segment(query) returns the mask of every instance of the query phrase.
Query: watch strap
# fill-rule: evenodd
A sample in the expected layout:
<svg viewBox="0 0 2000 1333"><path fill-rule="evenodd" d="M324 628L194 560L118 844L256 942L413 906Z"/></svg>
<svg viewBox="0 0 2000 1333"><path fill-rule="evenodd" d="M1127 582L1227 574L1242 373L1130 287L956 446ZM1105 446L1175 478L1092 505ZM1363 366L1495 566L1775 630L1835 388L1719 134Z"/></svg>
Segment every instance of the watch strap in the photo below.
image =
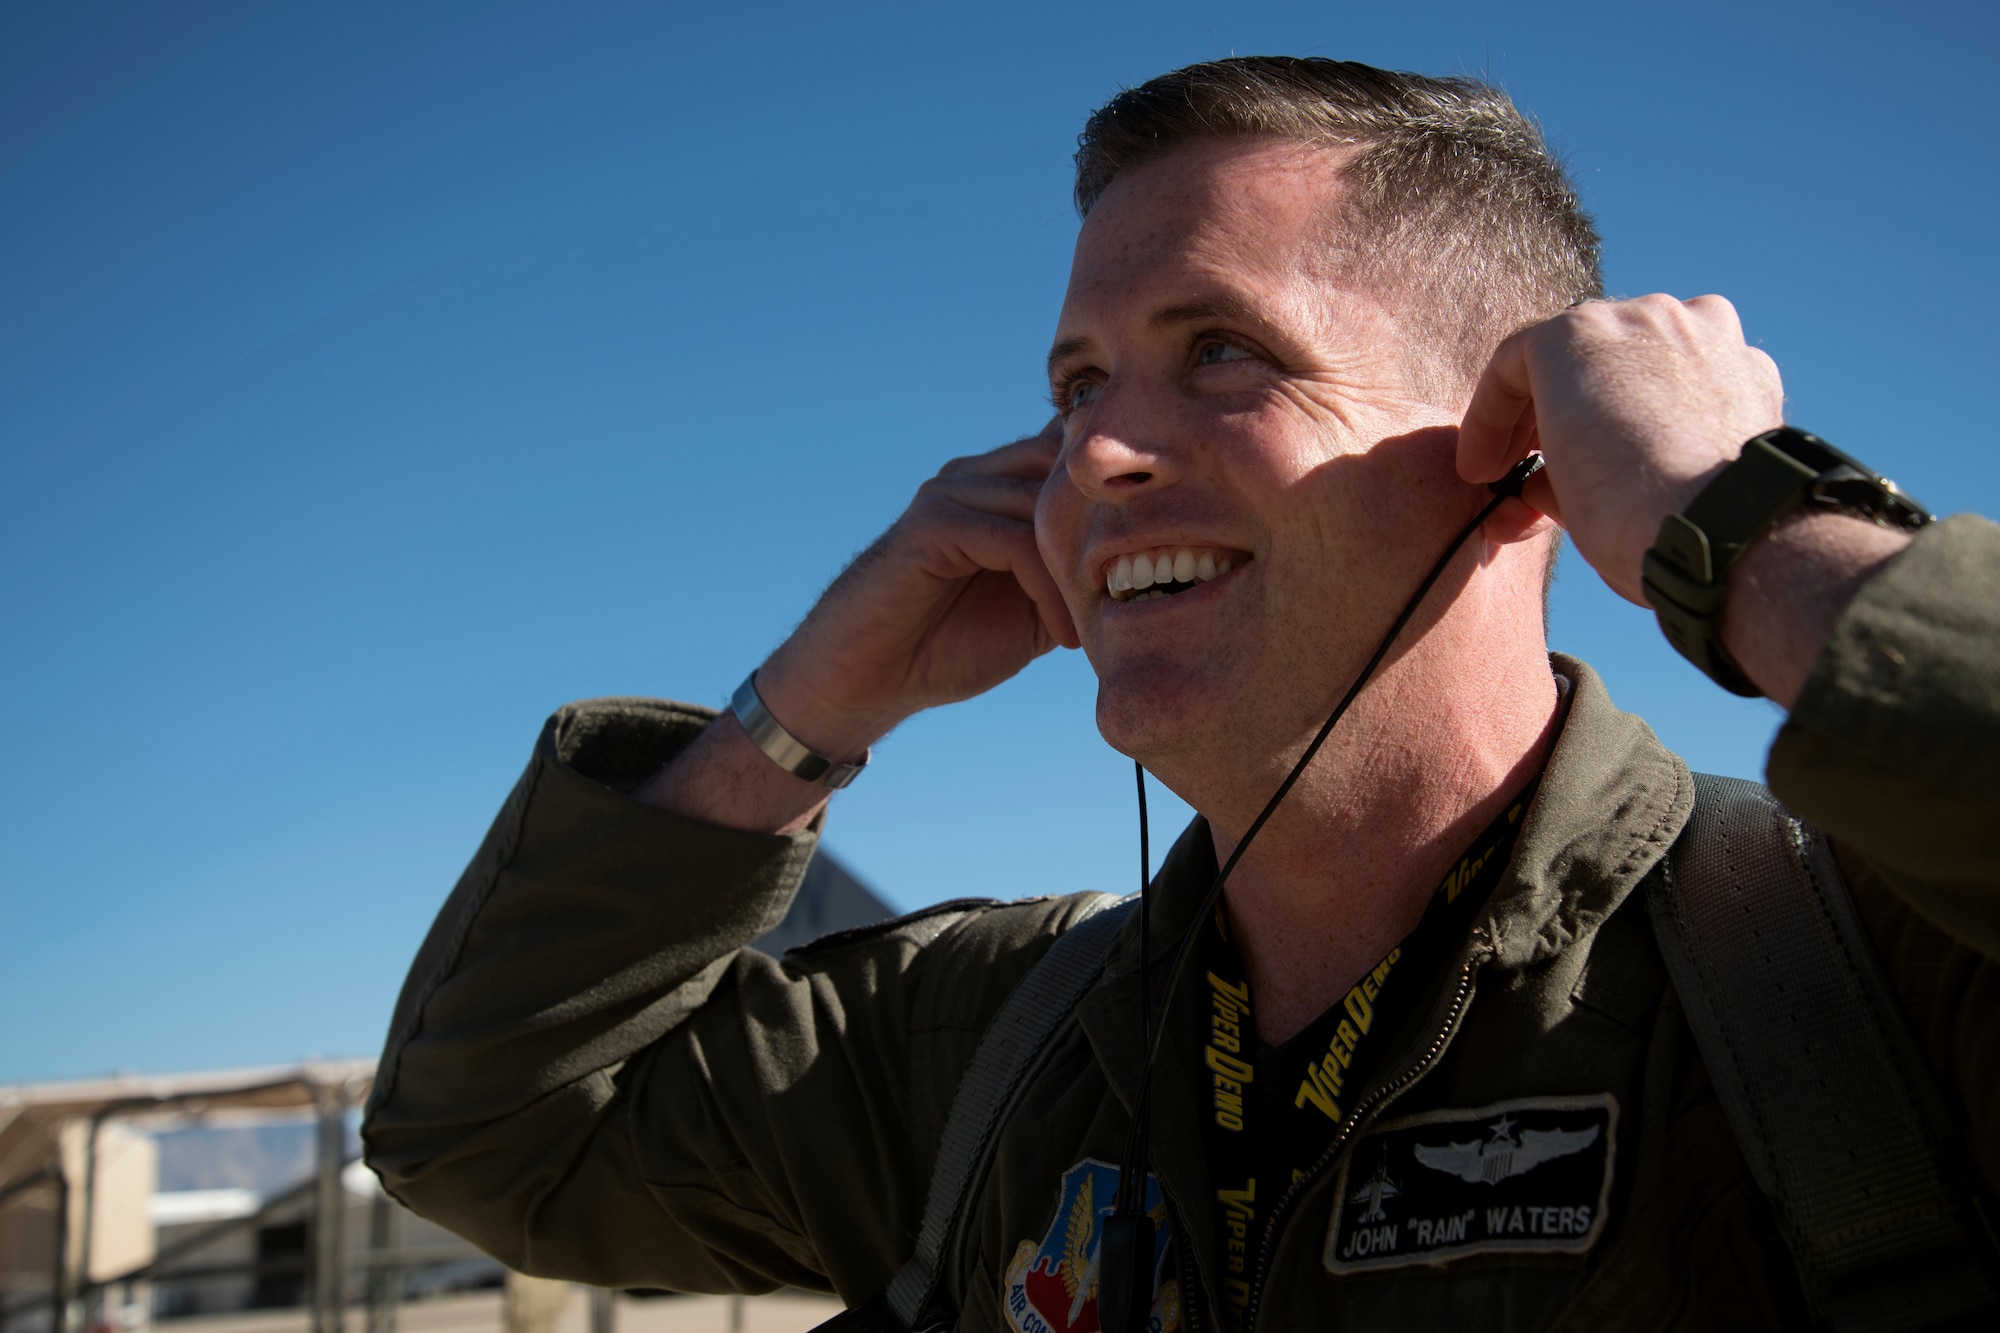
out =
<svg viewBox="0 0 2000 1333"><path fill-rule="evenodd" d="M1930 513L1886 479L1811 434L1786 425L1747 441L1739 457L1712 479L1683 513L1667 516L1644 560L1643 589L1669 642L1700 669L1733 693L1753 698L1763 694L1728 654L1719 637L1729 569L1752 542L1799 508L1810 505L1850 511L1888 526L1913 529L1931 521Z"/></svg>
<svg viewBox="0 0 2000 1333"><path fill-rule="evenodd" d="M820 782L829 789L838 790L850 784L868 764L872 751L867 751L854 763L838 763L814 751L790 733L766 707L755 687L755 671L740 684L732 698L731 710L750 738L767 757L791 775L807 782Z"/></svg>

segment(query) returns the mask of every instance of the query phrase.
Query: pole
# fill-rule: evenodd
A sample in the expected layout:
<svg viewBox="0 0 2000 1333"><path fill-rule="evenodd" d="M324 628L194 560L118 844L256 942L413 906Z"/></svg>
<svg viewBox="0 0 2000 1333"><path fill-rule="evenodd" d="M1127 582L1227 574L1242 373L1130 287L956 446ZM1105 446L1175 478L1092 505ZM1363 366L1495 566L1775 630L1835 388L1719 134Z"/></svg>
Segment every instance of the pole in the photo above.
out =
<svg viewBox="0 0 2000 1333"><path fill-rule="evenodd" d="M592 1287L589 1294L590 1333L615 1333L616 1311L616 1291L610 1288Z"/></svg>
<svg viewBox="0 0 2000 1333"><path fill-rule="evenodd" d="M62 1333L69 1300L69 1283L68 1260L70 1187L66 1171L59 1163L55 1168L55 1180L57 1192L55 1214L55 1248L51 1292L51 1333Z"/></svg>
<svg viewBox="0 0 2000 1333"><path fill-rule="evenodd" d="M312 1248L312 1333L342 1333L345 1274L345 1201L341 1173L345 1160L345 1114L347 1107L345 1084L316 1087L316 1100L319 1104L317 1179Z"/></svg>
<svg viewBox="0 0 2000 1333"><path fill-rule="evenodd" d="M68 1328L75 1333L83 1333L91 1324L89 1307L93 1296L93 1239L96 1206L97 1166L100 1131L107 1112L101 1111L90 1118L84 1146L82 1201L77 1270L73 1279L75 1294L70 1306Z"/></svg>
<svg viewBox="0 0 2000 1333"><path fill-rule="evenodd" d="M396 1333L402 1283L402 1270L395 1257L401 1248L402 1219L400 1206L383 1191L377 1191L371 1205L369 1249L372 1255L368 1274L367 1333Z"/></svg>
<svg viewBox="0 0 2000 1333"><path fill-rule="evenodd" d="M66 1190L60 1156L45 1163L40 1169L17 1178L0 1188L0 1208L18 1196L46 1187L51 1187L55 1195L55 1206L52 1212L55 1229L54 1267L51 1277L51 1291L55 1300L60 1302L64 1278L64 1247L67 1239L63 1212ZM31 1300L10 1306L0 1299L0 1333L4 1333L10 1316L25 1313L35 1303ZM50 1333L55 1333L56 1326L52 1324Z"/></svg>

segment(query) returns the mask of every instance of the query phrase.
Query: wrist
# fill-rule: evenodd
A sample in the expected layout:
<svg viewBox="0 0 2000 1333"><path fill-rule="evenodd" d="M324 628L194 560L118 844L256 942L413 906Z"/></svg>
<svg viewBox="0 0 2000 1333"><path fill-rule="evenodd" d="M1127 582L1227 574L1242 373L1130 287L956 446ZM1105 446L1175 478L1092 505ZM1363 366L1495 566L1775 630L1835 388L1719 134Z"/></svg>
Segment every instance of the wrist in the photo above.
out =
<svg viewBox="0 0 2000 1333"><path fill-rule="evenodd" d="M754 672L739 685L732 697L730 711L753 743L781 770L800 780L819 783L831 790L838 790L850 784L868 764L871 751L864 751L856 761L845 763L818 753L789 731L768 708L758 690Z"/></svg>
<svg viewBox="0 0 2000 1333"><path fill-rule="evenodd" d="M732 713L725 710L682 752L632 793L635 799L668 812L725 827L747 831L791 835L806 830L820 814L832 793L824 784L800 780L773 764L749 737Z"/></svg>
<svg viewBox="0 0 2000 1333"><path fill-rule="evenodd" d="M790 735L814 752L836 763L858 763L872 746L903 720L903 715L885 708L841 699L799 666L799 657L787 643L754 672L755 688L765 707Z"/></svg>
<svg viewBox="0 0 2000 1333"><path fill-rule="evenodd" d="M1906 533L1932 521L1930 513L1886 479L1814 436L1787 425L1749 439L1735 461L1722 468L1682 512L1667 515L1644 561L1643 593L1671 644L1714 681L1738 695L1757 696L1779 690L1795 698L1780 679L1767 684L1739 661L1729 643L1724 625L1739 564L1760 542L1781 553L1789 544L1768 545L1769 535L1801 513L1823 519L1865 514L1863 524ZM1833 614L1853 593L1840 591L1860 570L1873 570L1901 544L1847 536L1847 526L1814 523L1796 531L1813 533L1824 548L1806 556L1805 583L1782 594L1795 618ZM1789 662L1800 647L1786 626L1767 632L1752 621L1739 621L1739 636L1749 641L1784 638L1783 660Z"/></svg>
<svg viewBox="0 0 2000 1333"><path fill-rule="evenodd" d="M1793 706L1840 615L1863 587L1912 541L1912 534L1840 512L1802 512L1786 518L1748 546L1730 571L1720 633L1727 651L1769 698L1788 709Z"/></svg>

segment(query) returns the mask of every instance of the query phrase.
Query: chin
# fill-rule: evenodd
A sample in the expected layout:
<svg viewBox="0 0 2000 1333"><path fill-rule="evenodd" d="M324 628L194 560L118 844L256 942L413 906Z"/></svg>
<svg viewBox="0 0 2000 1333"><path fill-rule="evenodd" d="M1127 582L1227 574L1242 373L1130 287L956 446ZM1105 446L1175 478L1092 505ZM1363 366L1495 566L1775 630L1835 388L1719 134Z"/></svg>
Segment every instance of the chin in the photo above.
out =
<svg viewBox="0 0 2000 1333"><path fill-rule="evenodd" d="M1152 769L1170 765L1177 756L1202 750L1227 710L1222 671L1189 670L1185 663L1149 660L1131 663L1111 673L1101 673L1096 705L1096 721L1101 735L1112 748Z"/></svg>

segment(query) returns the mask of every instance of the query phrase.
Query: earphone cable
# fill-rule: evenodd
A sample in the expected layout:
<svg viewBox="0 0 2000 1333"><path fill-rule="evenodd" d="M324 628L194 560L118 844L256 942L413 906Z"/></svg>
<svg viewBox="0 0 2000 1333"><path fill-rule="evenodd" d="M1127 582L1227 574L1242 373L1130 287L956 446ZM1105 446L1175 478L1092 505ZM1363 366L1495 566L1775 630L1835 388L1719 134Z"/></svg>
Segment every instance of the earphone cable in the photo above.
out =
<svg viewBox="0 0 2000 1333"><path fill-rule="evenodd" d="M1135 760L1141 872L1138 907L1140 947L1139 977L1142 998L1141 1009L1142 1049L1150 1046L1153 1019L1149 985L1150 931L1150 884L1151 878L1146 776L1143 764ZM1144 1209L1143 1172L1121 1172L1117 1205L1119 1211L1128 1215ZM1150 1080L1143 1080L1137 1094L1134 1117L1135 1127L1144 1126L1149 1119ZM1147 1131L1140 1129L1142 1142Z"/></svg>
<svg viewBox="0 0 2000 1333"><path fill-rule="evenodd" d="M1145 1052L1132 1125L1120 1176L1119 1209L1126 1207L1129 1180L1144 1181L1146 1170L1149 1098L1153 1071L1164 1034L1166 1011L1200 933L1201 922L1213 911L1229 876L1255 838L1306 769L1420 607L1424 599L1466 542L1506 499L1520 497L1524 483L1544 466L1541 455L1531 453L1489 488L1494 496L1458 533L1416 589L1354 681L1242 837L1204 895L1184 931L1161 991L1157 1022L1146 983L1149 947L1146 890L1142 887L1139 909L1141 922L1142 1046ZM1147 841L1142 767L1140 796L1142 857ZM1143 1206L1143 1187L1141 1183L1136 1206Z"/></svg>

